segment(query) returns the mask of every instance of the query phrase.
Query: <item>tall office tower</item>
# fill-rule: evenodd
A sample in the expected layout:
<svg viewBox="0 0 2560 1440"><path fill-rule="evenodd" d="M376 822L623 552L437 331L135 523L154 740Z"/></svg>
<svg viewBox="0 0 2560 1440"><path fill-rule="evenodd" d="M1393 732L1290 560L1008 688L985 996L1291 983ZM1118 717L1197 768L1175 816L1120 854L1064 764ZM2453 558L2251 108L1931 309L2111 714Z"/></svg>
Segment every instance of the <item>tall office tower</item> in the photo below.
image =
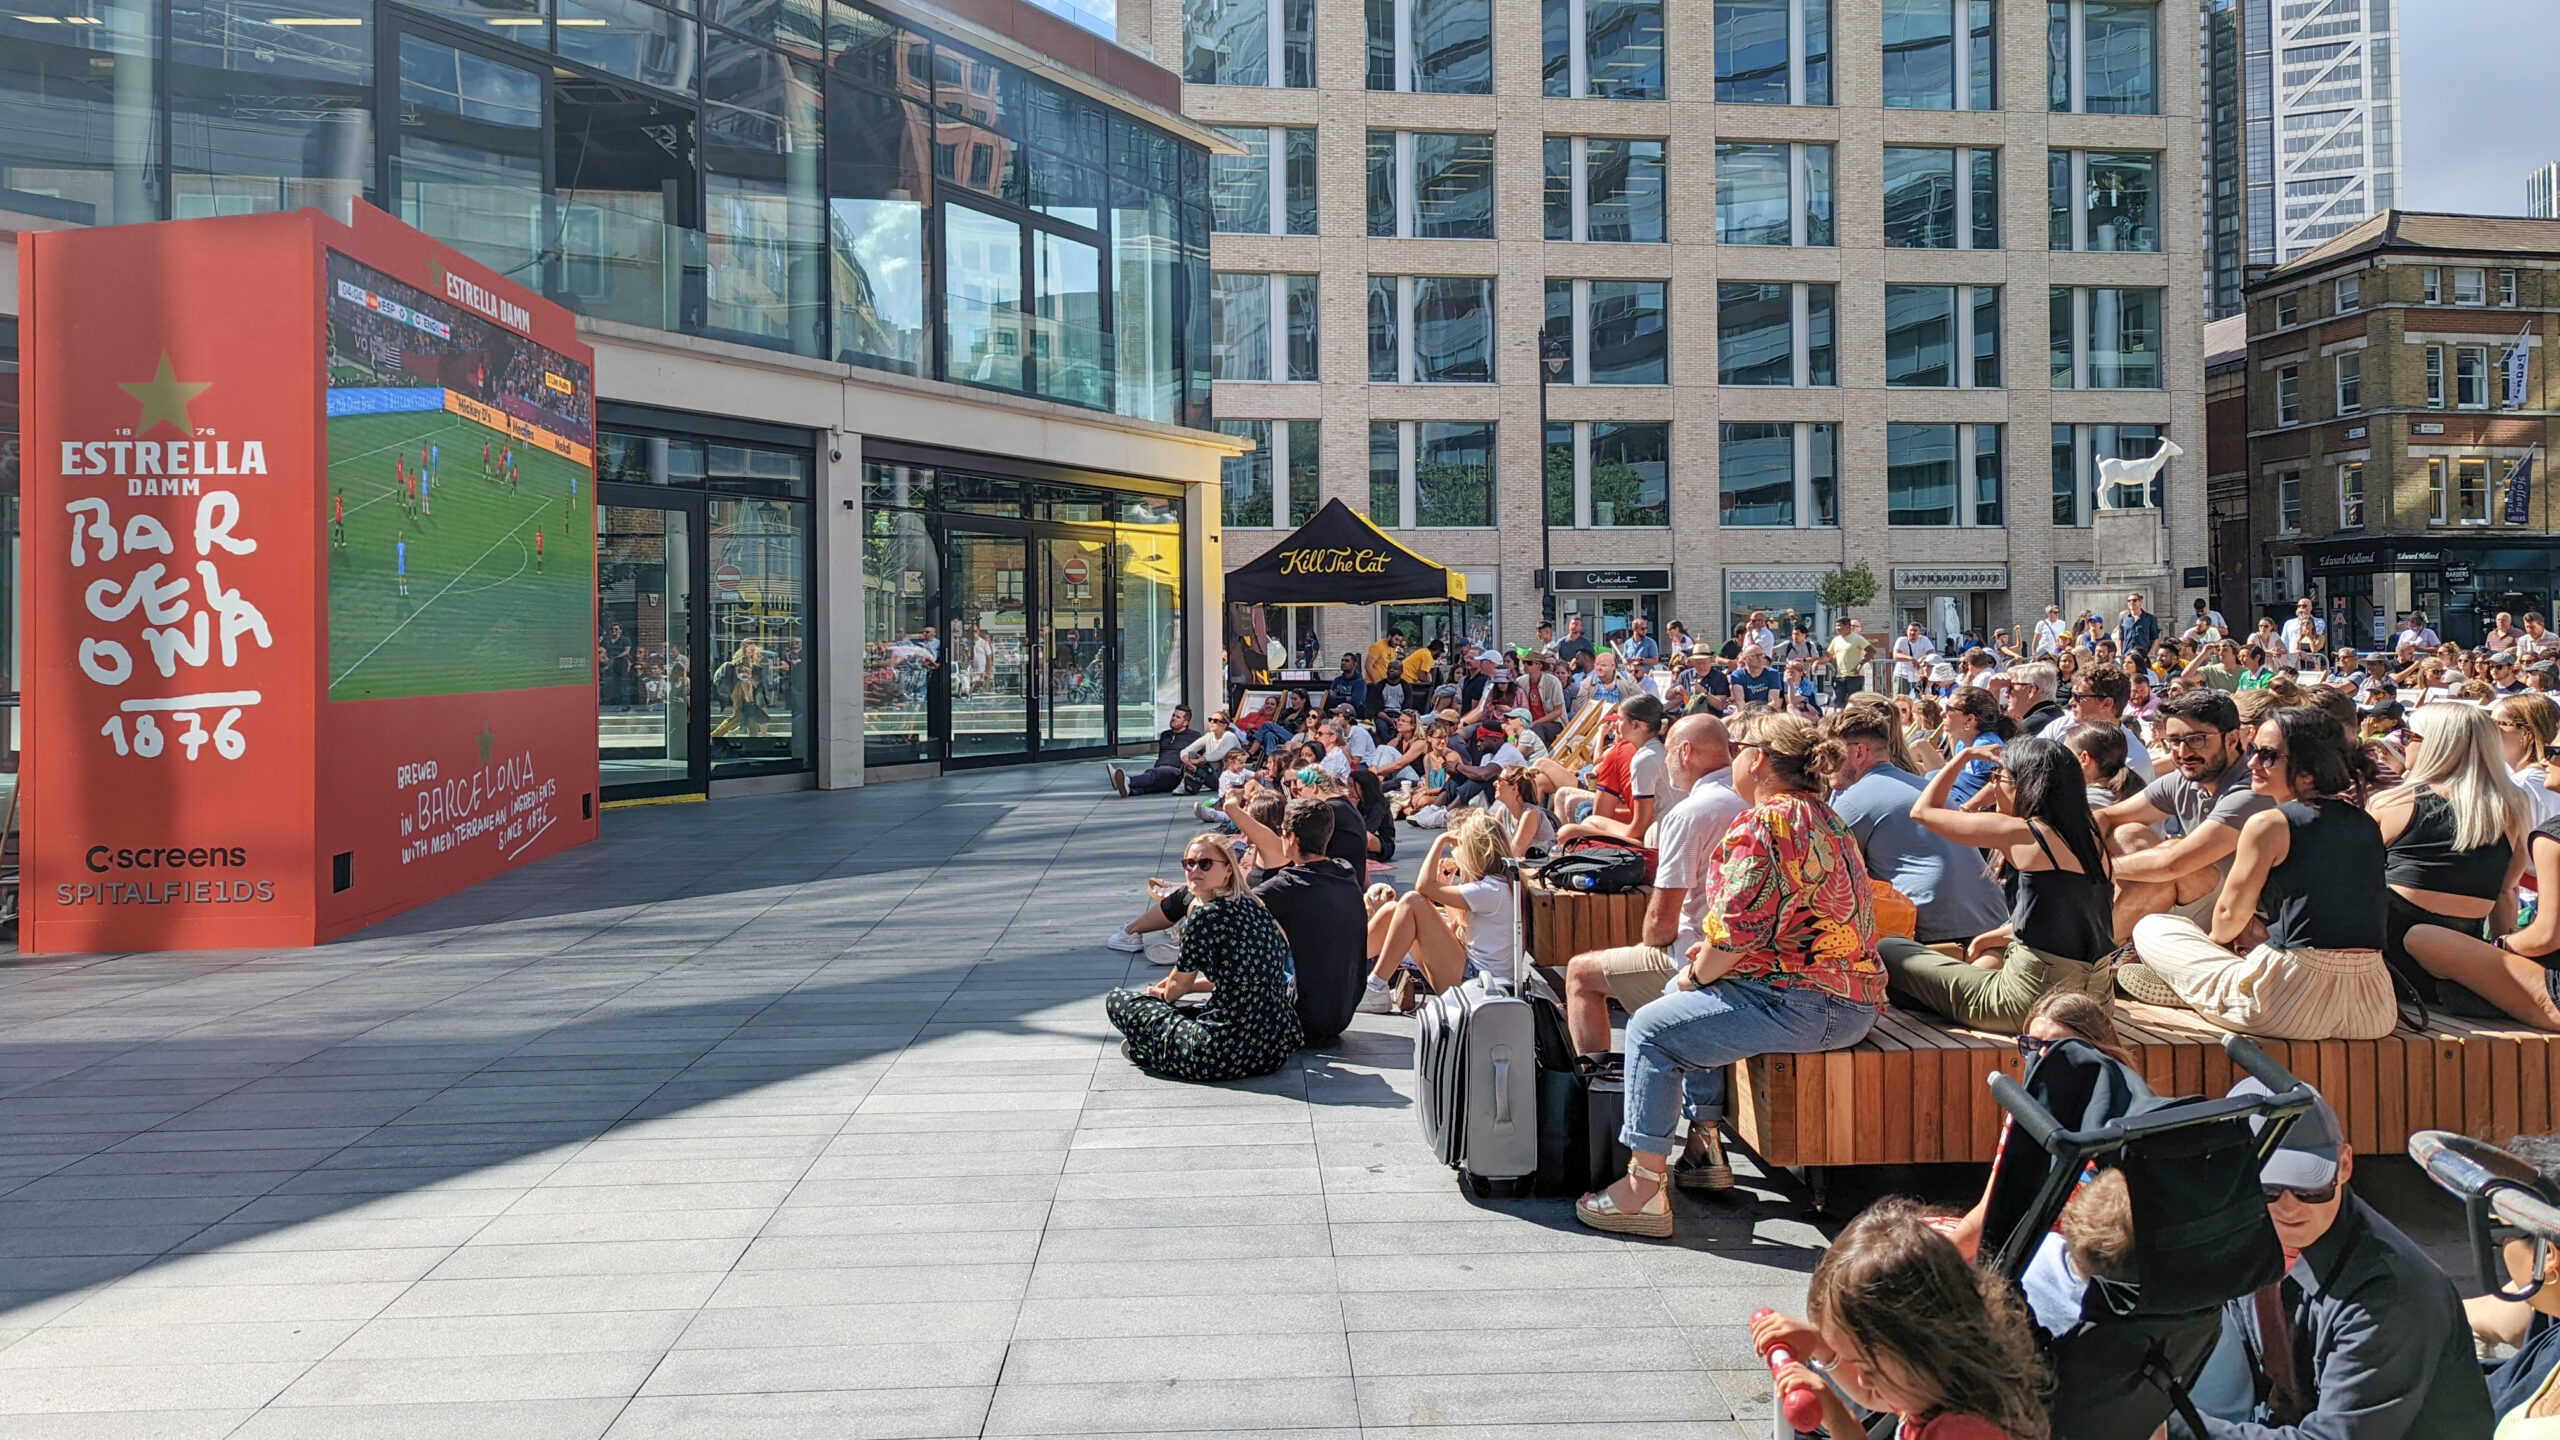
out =
<svg viewBox="0 0 2560 1440"><path fill-rule="evenodd" d="M2247 276L2297 257L2368 217L2399 204L2398 58L2393 0L2204 0L2200 26L2204 131L2206 264L2210 319L2237 312Z"/></svg>
<svg viewBox="0 0 2560 1440"><path fill-rule="evenodd" d="M2560 163L2548 163L2528 173L2526 184L2526 216L2534 218L2560 218Z"/></svg>
<svg viewBox="0 0 2560 1440"><path fill-rule="evenodd" d="M1862 560L1879 588L1859 614L1873 633L1915 618L1941 636L2035 623L2048 603L2098 584L2093 492L2098 460L2149 457L2165 436L2200 454L2203 290L2187 240L2199 233L2193 0L1140 0L1118 0L1121 31L1185 74L1184 113L1234 142L1209 160L1213 410L1218 426L1255 445L1224 467L1222 564L1250 563L1335 499L1468 581L1460 623L1470 638L1528 642L1548 601L1598 640L1640 619L1716 644L1756 609L1830 633L1821 579ZM1366 649L1383 623L1430 636L1450 621L1434 607L1309 610L1273 618L1297 648ZM2165 487L2173 549L2203 560L2201 462L2178 461Z"/></svg>

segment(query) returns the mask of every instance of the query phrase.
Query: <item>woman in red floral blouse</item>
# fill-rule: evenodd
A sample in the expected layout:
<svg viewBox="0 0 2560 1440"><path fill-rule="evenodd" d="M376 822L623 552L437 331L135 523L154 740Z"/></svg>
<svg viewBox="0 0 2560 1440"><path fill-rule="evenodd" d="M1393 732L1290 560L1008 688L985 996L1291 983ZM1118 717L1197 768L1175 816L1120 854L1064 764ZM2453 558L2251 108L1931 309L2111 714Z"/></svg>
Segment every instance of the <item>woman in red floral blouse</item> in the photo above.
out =
<svg viewBox="0 0 2560 1440"><path fill-rule="evenodd" d="M1828 804L1829 779L1844 758L1840 745L1797 717L1754 713L1737 724L1731 783L1750 807L1724 836L1710 865L1701 940L1662 997L1642 1007L1627 1023L1626 1109L1620 1138L1634 1152L1627 1177L1577 1203L1581 1221L1602 1230L1659 1237L1672 1233L1666 1166L1685 1104L1690 1124L1690 1161L1682 1167L1682 1183L1717 1189L1731 1184L1717 1135L1725 1102L1726 1066L1767 1052L1804 1053L1846 1048L1864 1037L1887 996L1868 877L1855 837Z"/></svg>

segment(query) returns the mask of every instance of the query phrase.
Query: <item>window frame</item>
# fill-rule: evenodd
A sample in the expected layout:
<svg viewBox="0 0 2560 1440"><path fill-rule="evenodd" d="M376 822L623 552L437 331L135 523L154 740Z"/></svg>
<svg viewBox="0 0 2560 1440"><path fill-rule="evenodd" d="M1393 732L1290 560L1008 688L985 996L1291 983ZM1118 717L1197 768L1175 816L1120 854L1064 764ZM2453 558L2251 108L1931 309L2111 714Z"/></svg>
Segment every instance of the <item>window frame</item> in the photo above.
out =
<svg viewBox="0 0 2560 1440"><path fill-rule="evenodd" d="M1919 390L1977 390L2006 388L1999 286L1889 284L1885 285L1884 334L1887 388ZM1949 363L1950 385L1926 385L1893 379L1893 303L1895 291L1948 291L1951 314ZM1981 325L1981 307L1986 296L1994 310L1994 324L1987 333L1994 347L1988 357L1994 379L1986 385L1981 378L1985 358L1980 346L1986 334Z"/></svg>
<svg viewBox="0 0 2560 1440"><path fill-rule="evenodd" d="M2296 365L2280 366L2274 373L2272 389L2276 426L2280 428L2296 426L2301 423L2300 388L2300 367Z"/></svg>
<svg viewBox="0 0 2560 1440"><path fill-rule="evenodd" d="M1718 457L1717 528L1734 530L1839 529L1839 425L1828 421L1743 421L1721 419L1717 429ZM1791 487L1787 521L1767 524L1731 521L1724 465L1727 446L1739 443L1729 433L1737 426L1787 429L1791 453ZM1826 442L1829 473L1823 474L1817 460L1818 441Z"/></svg>
<svg viewBox="0 0 2560 1440"><path fill-rule="evenodd" d="M2488 526L2494 522L2492 476L2489 457L2454 457L2452 467L2456 509L2456 523L2462 526ZM2476 493L2479 503L2477 517L2469 513L2470 500ZM2476 488L2470 483L2475 473L2478 481Z"/></svg>
<svg viewBox="0 0 2560 1440"><path fill-rule="evenodd" d="M1426 0L1368 0L1364 17L1363 57L1374 48L1374 38L1368 31L1367 20L1383 4L1391 14L1392 86L1376 87L1364 59L1364 89L1369 93L1412 93L1485 96L1495 93L1494 35L1494 0L1482 0L1486 21L1483 43L1488 56L1482 88L1425 88L1420 84L1422 59L1415 10Z"/></svg>
<svg viewBox="0 0 2560 1440"><path fill-rule="evenodd" d="M2276 472L2279 534L2296 535L2302 533L2304 514L2302 491L2302 473L2298 468Z"/></svg>
<svg viewBox="0 0 2560 1440"><path fill-rule="evenodd" d="M2164 153L2144 150L2093 150L2082 148L2050 148L2048 156L2048 247L2062 254L2063 248L2051 246L2052 189L2055 180L2053 160L2067 156L2065 180L2071 200L2068 223L2069 253L2162 254L2162 182L2166 167ZM2149 203L2152 244L2146 249L2097 250L2092 247L2091 202L2089 175L2092 156L2104 157L2111 163L2128 158L2146 159L2150 162L2151 188Z"/></svg>
<svg viewBox="0 0 2560 1440"><path fill-rule="evenodd" d="M1545 336L1552 321L1556 286L1568 286L1569 302L1567 343L1571 361L1567 375L1560 383L1579 388L1628 389L1671 385L1671 346L1668 329L1672 311L1669 298L1671 282L1666 279L1622 279L1615 277L1573 277L1551 276L1543 281L1541 338ZM1592 379L1592 311L1591 288L1594 284L1652 286L1660 289L1662 379L1639 381L1596 381Z"/></svg>
<svg viewBox="0 0 2560 1440"><path fill-rule="evenodd" d="M2333 283L2333 308L2335 313L2342 314L2355 312L2361 308L2360 300L2361 278L2356 275L2345 275L2337 278Z"/></svg>
<svg viewBox="0 0 2560 1440"><path fill-rule="evenodd" d="M1261 230L1219 229L1216 204L1208 204L1212 234L1310 236L1317 234L1320 221L1320 190L1310 196L1317 209L1309 214L1309 229L1295 230L1289 183L1290 152L1295 136L1305 135L1310 166L1321 167L1316 126L1213 126L1222 133L1267 131L1263 157L1268 228ZM1212 173L1217 161L1236 157L1211 156Z"/></svg>
<svg viewBox="0 0 2560 1440"><path fill-rule="evenodd" d="M2160 115L2163 98L2163 38L2159 3L2145 4L2152 16L2148 62L2150 81L2150 106L2149 110L2091 109L2088 102L2087 7L2090 0L2050 0L2047 22L2048 113ZM2064 104L2054 104L2052 68L2055 10L2063 11L2063 62L2065 69ZM2170 44L2175 45L2174 20Z"/></svg>
<svg viewBox="0 0 2560 1440"><path fill-rule="evenodd" d="M1557 517L1552 496L1542 482L1541 497L1549 527L1579 530L1667 530L1671 527L1672 491L1670 480L1673 422L1668 420L1582 420L1576 421L1550 420L1541 443L1541 481L1551 483L1548 471L1557 447L1556 431L1564 431L1571 455L1572 481L1571 514ZM1655 524L1598 523L1592 493L1594 427L1626 426L1655 426L1663 432L1663 519Z"/></svg>
<svg viewBox="0 0 2560 1440"><path fill-rule="evenodd" d="M1887 82L1879 81L1879 103L1887 110L1901 109L1934 112L1993 112L2002 108L2000 101L1997 0L1900 0L1913 7L1941 6L1948 11L1947 43L1950 99L1948 105L1894 103ZM1987 62L1976 54L1978 43L1987 35ZM1986 87L1988 104L1973 103ZM1988 68L1987 87L1976 83L1985 78L1977 72ZM1892 46L1879 40L1887 57L1893 54ZM1986 31L1983 18L1990 17ZM1888 6L1897 0L1884 0Z"/></svg>
<svg viewBox="0 0 2560 1440"><path fill-rule="evenodd" d="M1364 194L1374 192L1378 136L1391 137L1388 159L1396 218L1393 235L1378 232L1374 212L1368 218L1366 228L1370 239L1409 239L1491 241L1499 238L1499 197L1498 150L1493 132L1463 131L1419 131L1370 128L1364 136ZM1483 141L1485 157L1487 201L1482 235L1422 235L1421 205L1414 160L1417 139L1424 136Z"/></svg>
<svg viewBox="0 0 2560 1440"><path fill-rule="evenodd" d="M1942 422L1889 422L1886 427L1885 508L1887 528L1899 530L2005 529L2007 449L2002 423ZM1897 432L1951 430L1956 465L1952 503L1953 520L1945 523L1893 519L1893 447ZM1986 503L1982 491L1980 435L1985 430L1993 433L2000 458L1999 474L1993 478L2000 491L1987 502L1995 518L1987 524L1982 518Z"/></svg>
<svg viewBox="0 0 2560 1440"><path fill-rule="evenodd" d="M1292 325L1298 308L1291 304L1291 290L1302 281L1321 299L1320 275L1305 272L1212 271L1211 293L1213 305L1219 303L1219 277L1259 276L1267 283L1263 332L1264 351L1261 377L1231 377L1218 373L1215 348L1221 332L1213 312L1211 328L1211 379L1217 384L1320 384L1320 372L1298 374L1294 358L1298 349ZM1313 326L1307 334L1310 357L1320 366L1321 348L1321 303L1309 307Z"/></svg>
<svg viewBox="0 0 2560 1440"><path fill-rule="evenodd" d="M1392 526L1377 520L1372 507L1370 518L1384 528L1416 530L1497 529L1500 521L1500 424L1494 420L1476 421L1371 420L1370 425L1371 476L1373 505L1378 433L1381 428L1392 428L1397 436L1399 499L1399 516ZM1452 526L1427 526L1419 523L1417 472L1421 450L1421 427L1438 426L1452 429L1479 428L1486 432L1487 514L1483 523Z"/></svg>
<svg viewBox="0 0 2560 1440"><path fill-rule="evenodd" d="M1715 150L1715 244L1739 248L1768 249L1838 248L1836 146L1818 142L1760 141L1718 139ZM1726 179L1723 166L1728 154L1744 150L1765 151L1783 147L1787 156L1788 198L1788 239L1784 244L1728 239ZM1812 157L1815 151L1823 152L1818 165ZM1822 238L1812 239L1818 225ZM1821 195L1814 194L1818 178Z"/></svg>
<svg viewBox="0 0 2560 1440"><path fill-rule="evenodd" d="M2442 303L2441 271L2440 267L2423 267L2421 271L2422 302L2431 305Z"/></svg>
<svg viewBox="0 0 2560 1440"><path fill-rule="evenodd" d="M1251 0L1263 7L1265 80L1259 83L1222 81L1211 78L1193 78L1193 10L1202 0L1184 0L1182 6L1180 71L1185 84L1229 88L1311 89L1315 87L1315 7L1311 0ZM1305 64L1304 83L1293 83L1287 78L1298 55L1291 47L1290 21L1294 10L1305 22L1303 49ZM1242 0L1223 0L1230 5Z"/></svg>
<svg viewBox="0 0 2560 1440"><path fill-rule="evenodd" d="M1830 282L1804 282L1719 280L1717 300L1717 385L1751 389L1835 389L1839 387L1838 287ZM1783 285L1789 292L1790 381L1782 386L1728 378L1725 314L1728 288L1763 288ZM1815 345L1814 290L1828 291L1826 318L1830 336L1828 346ZM1816 372L1815 351L1828 348L1831 379L1820 383L1811 378Z"/></svg>
<svg viewBox="0 0 2560 1440"><path fill-rule="evenodd" d="M2447 379L2445 360L2445 348L2441 345L2424 346L2425 407L2432 410L2446 409Z"/></svg>
<svg viewBox="0 0 2560 1440"><path fill-rule="evenodd" d="M1547 243L1655 245L1669 243L1670 217L1668 141L1658 137L1546 135L1541 143L1541 232ZM1658 148L1651 161L1657 181L1659 237L1651 239L1592 239L1591 232L1592 203L1590 145L1594 140L1625 145L1651 145ZM1547 229L1544 212L1557 175L1545 163L1559 141L1566 145L1566 179L1569 199L1568 235L1556 236ZM1630 154L1629 168L1640 162Z"/></svg>
<svg viewBox="0 0 2560 1440"><path fill-rule="evenodd" d="M2426 524L2438 527L2448 525L2450 516L2449 467L2444 457L2427 457L2425 461L2429 492L2430 512Z"/></svg>
<svg viewBox="0 0 2560 1440"><path fill-rule="evenodd" d="M1228 529L1291 531L1307 522L1322 504L1321 419L1254 419L1230 418L1216 421L1218 433L1241 436L1252 435L1251 427L1261 427L1257 450L1244 456L1225 456L1221 463L1221 525ZM1226 514L1227 468L1258 453L1268 478L1266 493L1272 519L1263 525L1231 518ZM1302 425L1317 435L1318 455L1310 476L1310 502L1300 514L1294 487L1297 428Z"/></svg>
<svg viewBox="0 0 2560 1440"><path fill-rule="evenodd" d="M2498 307L2503 308L2516 308L2519 303L2519 291L2517 271L2510 269L2503 269L2497 272Z"/></svg>
<svg viewBox="0 0 2560 1440"><path fill-rule="evenodd" d="M1885 145L1888 163L1893 152L1953 156L1954 213L1951 226L1955 244L1944 246L1897 243L1888 218L1885 241L1886 249L1981 251L2001 251L1999 188L2000 184L1999 147L1973 146ZM1986 199L1982 193L1981 160L1987 157L1990 162L1991 193ZM1891 190L1883 190L1880 195L1889 205ZM1991 244L1981 244L1986 228Z"/></svg>
<svg viewBox="0 0 2560 1440"><path fill-rule="evenodd" d="M2333 357L2333 399L2336 414L2343 416L2361 413L2361 350L2348 350Z"/></svg>
<svg viewBox="0 0 2560 1440"><path fill-rule="evenodd" d="M1396 312L1393 320L1397 352L1396 379L1378 379L1373 368L1369 373L1369 384L1441 386L1492 386L1498 384L1500 339L1500 286L1496 276L1462 276L1370 275L1368 293L1372 299L1364 304L1364 314L1374 314L1374 299L1380 281L1393 281L1396 294ZM1486 377L1480 380L1421 380L1415 320L1417 291L1423 281L1479 283L1486 287L1484 298L1487 332L1485 344ZM1368 345L1374 360L1375 336L1371 333Z"/></svg>
<svg viewBox="0 0 2560 1440"><path fill-rule="evenodd" d="M2453 305L2467 308L2485 307L2488 302L2486 269L2479 267L2453 267ZM2465 280L2467 276L2472 283L2467 299Z"/></svg>
<svg viewBox="0 0 2560 1440"><path fill-rule="evenodd" d="M2071 334L2070 384L2064 385L2057 376L2050 387L2057 390L2118 390L2146 392L2167 389L2169 358L2165 350L2167 320L2165 287L2142 286L2073 286L2049 285L2048 316L2059 298L2069 295ZM2090 299L2101 291L2150 295L2152 317L2159 330L2154 334L2155 348L2148 351L2114 351L2118 356L2149 353L2155 382L2149 385L2092 385L2094 351Z"/></svg>
<svg viewBox="0 0 2560 1440"><path fill-rule="evenodd" d="M1540 11L1542 40L1540 92L1543 98L1595 99L1657 104L1669 100L1667 77L1667 0L1618 0L1652 7L1657 41L1657 93L1642 95L1610 93L1594 94L1590 88L1592 53L1590 47L1589 0L1542 0ZM1565 8L1564 42L1566 49L1565 87L1560 91L1551 87L1555 77L1546 68L1553 62L1544 49L1544 36L1549 33L1554 8Z"/></svg>
<svg viewBox="0 0 2560 1440"><path fill-rule="evenodd" d="M2336 467L2337 490L2339 502L2339 528L2344 531L2365 528L2364 461L2345 461Z"/></svg>
<svg viewBox="0 0 2560 1440"><path fill-rule="evenodd" d="M2275 296L2273 300L2275 325L2279 328L2286 328L2299 324L2299 293L2289 291Z"/></svg>
<svg viewBox="0 0 2560 1440"><path fill-rule="evenodd" d="M2454 365L2453 408L2458 411L2484 411L2492 409L2489 352L2487 346L2454 346L2453 351ZM2476 388L2478 398L2474 400L2465 399L2466 389Z"/></svg>
<svg viewBox="0 0 2560 1440"><path fill-rule="evenodd" d="M1835 36L1832 20L1832 0L1784 0L1788 20L1786 100L1766 101L1728 94L1725 87L1742 82L1728 80L1723 17L1711 11L1710 24L1715 45L1712 100L1717 104L1829 107L1836 103ZM1769 0L1714 0L1720 9L1726 3L1765 6ZM1815 44L1817 23L1820 31L1818 52Z"/></svg>

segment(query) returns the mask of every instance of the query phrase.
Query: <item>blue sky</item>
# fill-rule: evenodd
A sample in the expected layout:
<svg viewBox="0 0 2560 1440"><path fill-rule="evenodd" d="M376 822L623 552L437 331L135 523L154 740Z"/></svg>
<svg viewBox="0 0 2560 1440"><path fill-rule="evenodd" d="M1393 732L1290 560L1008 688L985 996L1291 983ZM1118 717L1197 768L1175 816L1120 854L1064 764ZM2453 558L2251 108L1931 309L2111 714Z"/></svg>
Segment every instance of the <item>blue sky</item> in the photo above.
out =
<svg viewBox="0 0 2560 1440"><path fill-rule="evenodd" d="M2556 84L2551 62L2560 52L2560 0L2400 0L2397 22L2402 54L2403 209L2495 214L2522 214L2524 176L2531 168L2560 158L2560 84Z"/></svg>

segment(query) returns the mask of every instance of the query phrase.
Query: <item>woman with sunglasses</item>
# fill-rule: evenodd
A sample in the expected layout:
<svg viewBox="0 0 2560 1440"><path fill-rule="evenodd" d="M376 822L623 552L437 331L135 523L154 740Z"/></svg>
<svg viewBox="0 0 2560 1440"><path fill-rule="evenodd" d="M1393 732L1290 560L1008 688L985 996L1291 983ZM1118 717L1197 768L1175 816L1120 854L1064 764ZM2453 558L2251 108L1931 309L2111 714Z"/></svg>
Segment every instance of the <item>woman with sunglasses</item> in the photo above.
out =
<svg viewBox="0 0 2560 1440"><path fill-rule="evenodd" d="M2488 712L2471 704L2423 704L2411 718L2404 783L2373 797L2366 806L2380 827L2387 848L2383 873L2387 921L2384 956L2401 983L2425 1005L2442 1003L2436 977L2406 951L2404 937L2414 926L2433 925L2477 937L2503 899L2514 894L2527 861L2526 835L2532 823L2529 804L2508 773L2497 744L2495 724Z"/></svg>
<svg viewBox="0 0 2560 1440"><path fill-rule="evenodd" d="M2373 818L2347 798L2371 773L2371 761L2331 716L2310 706L2276 708L2258 727L2247 755L2251 790L2277 804L2246 819L2207 930L2173 913L2147 916L2136 923L2132 939L2141 963L2117 966L2116 983L2137 1001L2192 1008L2211 1022L2241 1033L2283 1039L2378 1039L2391 1033L2398 1019L2392 982L2381 953L2386 931L2383 834Z"/></svg>
<svg viewBox="0 0 2560 1440"><path fill-rule="evenodd" d="M1660 1238L1672 1234L1668 1161L1686 1110L1689 1140L1681 1182L1705 1189L1729 1189L1733 1180L1718 1139L1730 1065L1759 1054L1820 1052L1846 1048L1864 1038L1885 1002L1885 975L1876 954L1875 906L1856 837L1824 797L1848 756L1840 743L1791 715L1748 713L1736 724L1730 783L1748 807L1717 844L1706 871L1701 937L1661 997L1641 1007L1626 1024L1626 1115L1619 1138L1632 1151L1627 1176L1577 1202L1577 1216L1594 1229Z"/></svg>
<svg viewBox="0 0 2560 1440"><path fill-rule="evenodd" d="M2083 1040L2108 1058L2140 1071L2140 1065L2117 1031L2106 1000L2074 991L2049 991L2031 1007L2014 1040L2022 1067L2031 1064L2052 1046L2064 1040ZM1987 1179L1981 1197L1970 1211L1940 1226L1968 1260L1975 1258L1991 1198L1993 1184ZM1994 1176L2013 1130L2010 1119L2004 1114L1992 1164Z"/></svg>
<svg viewBox="0 0 2560 1440"><path fill-rule="evenodd" d="M2102 998L2112 993L2109 954L2114 948L2112 882L2103 844L2084 795L2079 764L2063 745L2023 736L2005 748L1976 745L1939 770L1911 805L1910 815L1922 827L1962 844L1999 852L2018 876L2008 925L1977 938L1964 959L1909 941L1886 939L1878 946L1895 1000L1978 1029L2015 1029L2042 995L2064 989ZM1997 756L2004 776L1993 808L1973 813L1951 807L1952 779L1970 763Z"/></svg>
<svg viewBox="0 0 2560 1440"><path fill-rule="evenodd" d="M1142 1070L1168 1079L1213 1083L1274 1073L1304 1041L1302 1022L1288 992L1289 946L1274 917L1251 892L1246 874L1224 837L1203 833L1187 843L1182 863L1189 901L1176 968L1155 985L1111 991L1105 1000L1107 1018L1125 1037L1121 1052ZM1200 990L1209 992L1208 1004L1193 1011L1174 1003Z"/></svg>

